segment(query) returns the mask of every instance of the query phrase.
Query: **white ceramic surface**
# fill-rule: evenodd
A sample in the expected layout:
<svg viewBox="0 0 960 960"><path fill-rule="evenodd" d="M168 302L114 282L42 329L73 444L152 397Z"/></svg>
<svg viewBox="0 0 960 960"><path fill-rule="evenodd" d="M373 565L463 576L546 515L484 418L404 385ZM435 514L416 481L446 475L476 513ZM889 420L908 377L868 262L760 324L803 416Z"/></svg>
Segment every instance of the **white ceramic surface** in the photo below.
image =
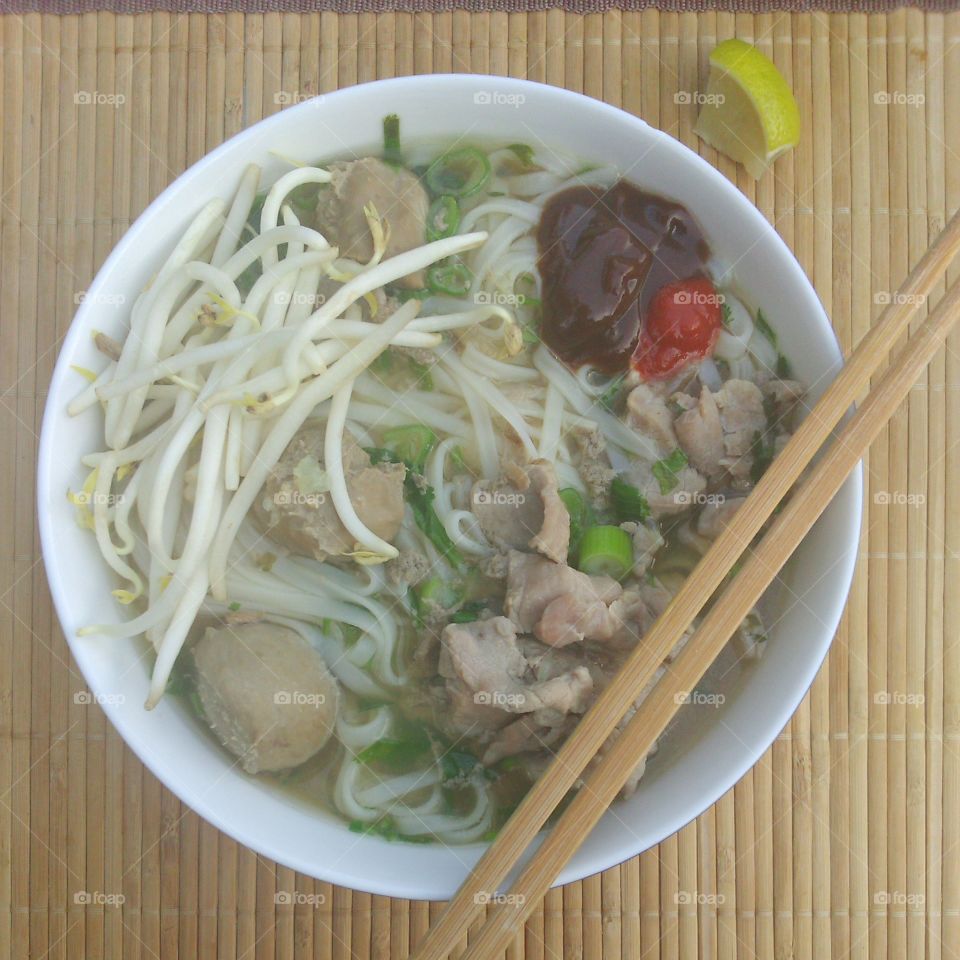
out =
<svg viewBox="0 0 960 960"><path fill-rule="evenodd" d="M68 365L99 366L90 338L91 327L121 335L125 303L129 305L201 204L216 195L229 198L248 162L263 164L267 183L289 167L271 153L312 160L362 151L378 144L383 114L399 113L405 139L522 141L613 164L642 186L684 202L700 221L719 261L735 265L738 282L772 322L797 374L818 395L840 367L840 354L826 314L798 264L766 220L722 175L677 141L623 112L574 93L514 79L458 75L400 78L353 87L288 108L237 135L185 172L136 221L100 270L66 337L51 385L40 447L38 509L46 569L59 617L77 663L113 724L146 765L190 807L238 841L303 873L361 890L413 898L448 897L482 853L483 846L407 845L354 834L332 816L305 808L238 770L172 699L148 714L143 708L149 669L140 644L76 635L77 627L122 616L109 593L114 585L89 533L78 528L64 493L83 482L78 458L102 443L96 410L72 421L64 406L83 383ZM727 696L722 708L697 706L652 763L634 798L613 807L569 862L559 881L572 881L618 863L674 833L728 790L764 752L795 710L825 656L843 609L853 571L860 523L861 483L859 472L849 480L791 563L782 612L762 661L716 688Z"/></svg>

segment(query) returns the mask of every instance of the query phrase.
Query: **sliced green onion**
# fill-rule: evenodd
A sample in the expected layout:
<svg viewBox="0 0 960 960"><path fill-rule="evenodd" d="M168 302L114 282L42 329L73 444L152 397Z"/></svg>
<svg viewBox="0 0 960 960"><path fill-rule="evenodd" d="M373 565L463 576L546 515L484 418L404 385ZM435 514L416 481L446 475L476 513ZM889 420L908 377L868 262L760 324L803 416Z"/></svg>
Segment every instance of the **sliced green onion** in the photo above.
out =
<svg viewBox="0 0 960 960"><path fill-rule="evenodd" d="M590 575L606 575L619 580L626 575L633 566L633 558L631 538L625 531L616 526L602 525L587 528L583 533L580 546L579 569Z"/></svg>
<svg viewBox="0 0 960 960"><path fill-rule="evenodd" d="M445 264L439 264L430 268L427 273L427 286L430 291L437 294L443 294L455 297L463 297L469 292L473 278L471 271L463 264L459 262L450 262Z"/></svg>
<svg viewBox="0 0 960 960"><path fill-rule="evenodd" d="M431 242L455 235L460 222L460 210L459 205L455 197L448 195L444 195L434 199L428 210L426 225L426 241Z"/></svg>
<svg viewBox="0 0 960 960"><path fill-rule="evenodd" d="M652 467L652 472L659 484L661 494L666 494L672 491L679 482L679 473L688 464L688 459L682 449L676 448L668 457L655 462Z"/></svg>
<svg viewBox="0 0 960 960"><path fill-rule="evenodd" d="M437 443L438 439L436 434L428 427L421 425L412 425L393 428L384 431L383 438L386 445L399 459L416 472L422 474L424 469L426 459Z"/></svg>
<svg viewBox="0 0 960 960"><path fill-rule="evenodd" d="M612 482L610 491L612 504L617 518L620 522L630 521L639 522L645 521L650 516L650 507L646 498L637 487L619 477L615 477Z"/></svg>
<svg viewBox="0 0 960 960"><path fill-rule="evenodd" d="M400 120L396 114L390 114L383 118L383 137L384 143L383 158L384 162L393 166L402 166L403 162L400 144Z"/></svg>
<svg viewBox="0 0 960 960"><path fill-rule="evenodd" d="M782 353L778 353L775 372L778 378L783 379L790 379L792 375L792 371L791 366L788 360Z"/></svg>
<svg viewBox="0 0 960 960"><path fill-rule="evenodd" d="M466 147L440 155L427 169L425 179L428 189L435 195L449 195L460 198L472 196L482 190L491 177L491 167L488 158L478 148Z"/></svg>

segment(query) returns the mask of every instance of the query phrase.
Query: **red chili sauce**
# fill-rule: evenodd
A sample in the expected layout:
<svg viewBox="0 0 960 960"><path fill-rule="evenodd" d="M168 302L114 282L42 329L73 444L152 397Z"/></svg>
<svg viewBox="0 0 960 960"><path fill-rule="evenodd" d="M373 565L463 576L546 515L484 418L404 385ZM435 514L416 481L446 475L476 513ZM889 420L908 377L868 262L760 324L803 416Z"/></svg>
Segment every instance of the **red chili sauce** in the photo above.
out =
<svg viewBox="0 0 960 960"><path fill-rule="evenodd" d="M538 226L539 268L543 282L543 313L541 337L559 358L574 368L588 363L611 374L634 366L645 379L667 378L684 365L711 352L721 327L720 301L704 267L711 254L697 222L682 205L642 191L624 179L607 189L574 186L547 202Z"/></svg>

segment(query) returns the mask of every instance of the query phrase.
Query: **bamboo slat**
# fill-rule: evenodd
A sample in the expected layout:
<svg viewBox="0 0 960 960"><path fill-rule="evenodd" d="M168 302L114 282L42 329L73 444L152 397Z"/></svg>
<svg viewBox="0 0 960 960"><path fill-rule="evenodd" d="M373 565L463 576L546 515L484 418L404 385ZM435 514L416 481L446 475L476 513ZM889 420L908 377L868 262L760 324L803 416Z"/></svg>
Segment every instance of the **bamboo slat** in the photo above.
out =
<svg viewBox="0 0 960 960"><path fill-rule="evenodd" d="M901 11L886 15L615 12L583 16L554 9L535 12L173 14L0 16L0 433L5 442L0 471L0 833L0 957L403 957L423 935L438 907L337 889L264 860L203 823L143 769L89 698L51 611L32 514L37 435L56 350L83 290L132 219L181 171L225 138L302 97L379 77L455 70L524 76L588 93L640 115L699 151L753 199L795 252L829 311L844 348L855 346L960 199L960 16ZM510 960L560 958L924 957L947 960L960 954L960 527L960 334L955 333L866 461L867 504L860 564L843 624L827 662L800 710L756 767L715 806L657 848L593 878L550 893L509 947ZM796 92L805 124L801 145L757 184L693 135L694 110L674 94L703 87L710 48L732 34L753 41L776 60ZM122 904L84 903L90 893L119 896Z"/></svg>

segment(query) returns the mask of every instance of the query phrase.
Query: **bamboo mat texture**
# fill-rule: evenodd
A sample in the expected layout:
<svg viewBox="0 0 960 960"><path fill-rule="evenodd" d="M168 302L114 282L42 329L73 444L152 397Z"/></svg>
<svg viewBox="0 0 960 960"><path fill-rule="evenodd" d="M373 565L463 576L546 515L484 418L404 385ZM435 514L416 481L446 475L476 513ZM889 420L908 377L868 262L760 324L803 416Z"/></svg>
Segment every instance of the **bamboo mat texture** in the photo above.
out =
<svg viewBox="0 0 960 960"><path fill-rule="evenodd" d="M3 534L0 550L0 958L405 957L439 906L371 896L313 881L258 857L203 822L146 772L90 700L50 608L33 512L37 437L52 365L80 295L133 218L180 172L230 135L295 99L382 76L454 71L520 75L577 90L634 112L700 151L743 189L796 252L848 349L864 335L890 295L960 202L960 14L847 15L620 12L580 16L555 10L531 13L299 14L8 16L0 18L2 137L0 185L0 512ZM952 958L960 955L960 487L960 337L957 333L869 454L866 522L850 604L827 662L796 716L752 771L698 820L638 859L550 893L508 951L511 960L551 958ZM719 39L735 35L755 43L776 61L795 91L805 124L801 144L758 183L699 143L692 131L696 108L677 93L704 88L708 53Z"/></svg>

